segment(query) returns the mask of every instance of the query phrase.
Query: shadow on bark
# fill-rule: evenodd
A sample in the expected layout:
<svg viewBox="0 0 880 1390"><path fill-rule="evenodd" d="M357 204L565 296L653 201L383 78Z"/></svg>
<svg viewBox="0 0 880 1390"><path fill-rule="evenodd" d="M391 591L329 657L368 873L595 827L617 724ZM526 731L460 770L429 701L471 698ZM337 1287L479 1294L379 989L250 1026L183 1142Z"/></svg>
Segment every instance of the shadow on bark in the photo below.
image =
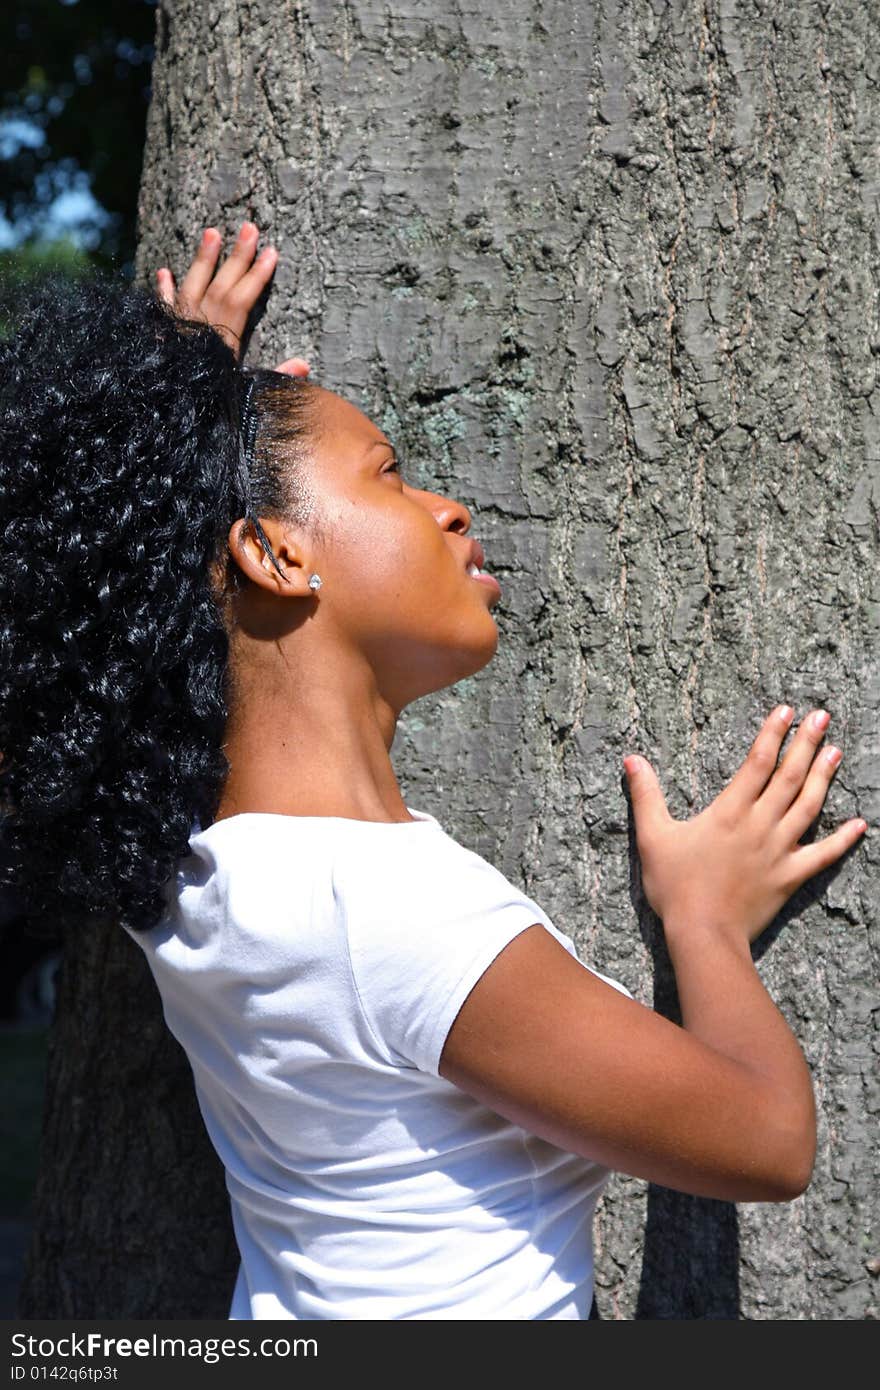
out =
<svg viewBox="0 0 880 1390"><path fill-rule="evenodd" d="M642 1268L635 1314L635 1319L740 1319L738 1214L734 1203L689 1195L651 1183L648 1190L647 1211ZM654 968L654 1010L680 1025L681 1017L674 975L657 918L649 939Z"/></svg>
<svg viewBox="0 0 880 1390"><path fill-rule="evenodd" d="M643 1261L635 1319L715 1319L738 1320L740 1316L738 1215L734 1203L690 1196L650 1184Z"/></svg>

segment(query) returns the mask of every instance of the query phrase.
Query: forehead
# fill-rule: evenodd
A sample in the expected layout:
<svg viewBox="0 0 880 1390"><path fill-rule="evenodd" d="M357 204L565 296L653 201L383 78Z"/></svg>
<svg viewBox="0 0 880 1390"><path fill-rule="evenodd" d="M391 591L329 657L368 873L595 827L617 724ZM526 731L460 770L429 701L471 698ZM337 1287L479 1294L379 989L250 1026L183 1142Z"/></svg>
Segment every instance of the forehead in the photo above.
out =
<svg viewBox="0 0 880 1390"><path fill-rule="evenodd" d="M321 387L313 386L318 395L317 400L322 437L333 450L342 449L355 451L361 454L379 444L388 445L388 441L381 429L356 406L338 394Z"/></svg>

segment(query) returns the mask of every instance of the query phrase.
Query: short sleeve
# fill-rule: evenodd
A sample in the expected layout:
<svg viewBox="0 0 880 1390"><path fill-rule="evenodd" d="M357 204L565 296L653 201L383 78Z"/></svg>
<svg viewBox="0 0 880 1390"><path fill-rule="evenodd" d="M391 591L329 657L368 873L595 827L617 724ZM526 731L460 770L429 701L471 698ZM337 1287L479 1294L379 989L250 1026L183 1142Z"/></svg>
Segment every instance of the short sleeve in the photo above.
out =
<svg viewBox="0 0 880 1390"><path fill-rule="evenodd" d="M397 1066L411 1066L437 1077L443 1044L462 1004L482 974L514 937L531 925L542 922L541 909L486 860L444 835L423 843L404 860L385 865L381 853L371 865L361 864L346 880L346 925L353 980L366 1023L386 1060Z"/></svg>

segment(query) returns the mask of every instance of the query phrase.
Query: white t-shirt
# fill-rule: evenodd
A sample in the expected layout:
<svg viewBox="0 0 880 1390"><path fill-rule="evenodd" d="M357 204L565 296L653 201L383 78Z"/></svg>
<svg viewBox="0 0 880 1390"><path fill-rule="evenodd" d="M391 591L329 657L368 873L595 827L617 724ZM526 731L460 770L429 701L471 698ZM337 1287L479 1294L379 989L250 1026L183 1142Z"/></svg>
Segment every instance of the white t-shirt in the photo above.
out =
<svg viewBox="0 0 880 1390"><path fill-rule="evenodd" d="M206 1130L225 1167L240 1264L229 1319L587 1319L593 1290L592 1217L609 1169L563 1150L511 1123L438 1075L438 1063L446 1035L472 986L506 944L532 923L541 923L576 957L574 946L541 909L490 863L452 838L433 816L408 808L414 822L376 823L343 818L241 813L192 832L189 854L166 887L167 913L155 928L131 934L145 952L160 993L166 1022L189 1057Z"/></svg>

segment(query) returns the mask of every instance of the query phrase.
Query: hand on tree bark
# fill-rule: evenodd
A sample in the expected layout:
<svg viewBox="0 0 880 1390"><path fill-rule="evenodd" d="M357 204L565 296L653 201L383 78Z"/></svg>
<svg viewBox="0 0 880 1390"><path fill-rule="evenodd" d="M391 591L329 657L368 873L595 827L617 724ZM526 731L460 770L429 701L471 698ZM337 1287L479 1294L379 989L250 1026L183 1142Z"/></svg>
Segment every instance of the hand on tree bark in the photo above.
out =
<svg viewBox="0 0 880 1390"><path fill-rule="evenodd" d="M802 721L779 767L776 760L795 711L784 705L768 716L748 755L731 781L705 810L685 822L672 818L655 772L646 759L626 759L645 894L654 911L662 918L667 938L702 922L714 930L753 942L802 883L834 863L857 842L867 825L860 817L849 818L832 833L806 845L798 843L822 809L842 751L833 745L818 751L831 715L818 709Z"/></svg>
<svg viewBox="0 0 880 1390"><path fill-rule="evenodd" d="M217 265L223 239L216 228L205 228L197 252L178 290L171 270L165 267L156 270L157 296L182 317L201 319L213 326L236 355L240 357L242 338L250 313L274 273L279 254L273 246L266 246L255 259L259 230L254 223L244 222L232 250L218 271ZM280 363L274 370L297 376L306 376L310 369L309 363L299 356Z"/></svg>

